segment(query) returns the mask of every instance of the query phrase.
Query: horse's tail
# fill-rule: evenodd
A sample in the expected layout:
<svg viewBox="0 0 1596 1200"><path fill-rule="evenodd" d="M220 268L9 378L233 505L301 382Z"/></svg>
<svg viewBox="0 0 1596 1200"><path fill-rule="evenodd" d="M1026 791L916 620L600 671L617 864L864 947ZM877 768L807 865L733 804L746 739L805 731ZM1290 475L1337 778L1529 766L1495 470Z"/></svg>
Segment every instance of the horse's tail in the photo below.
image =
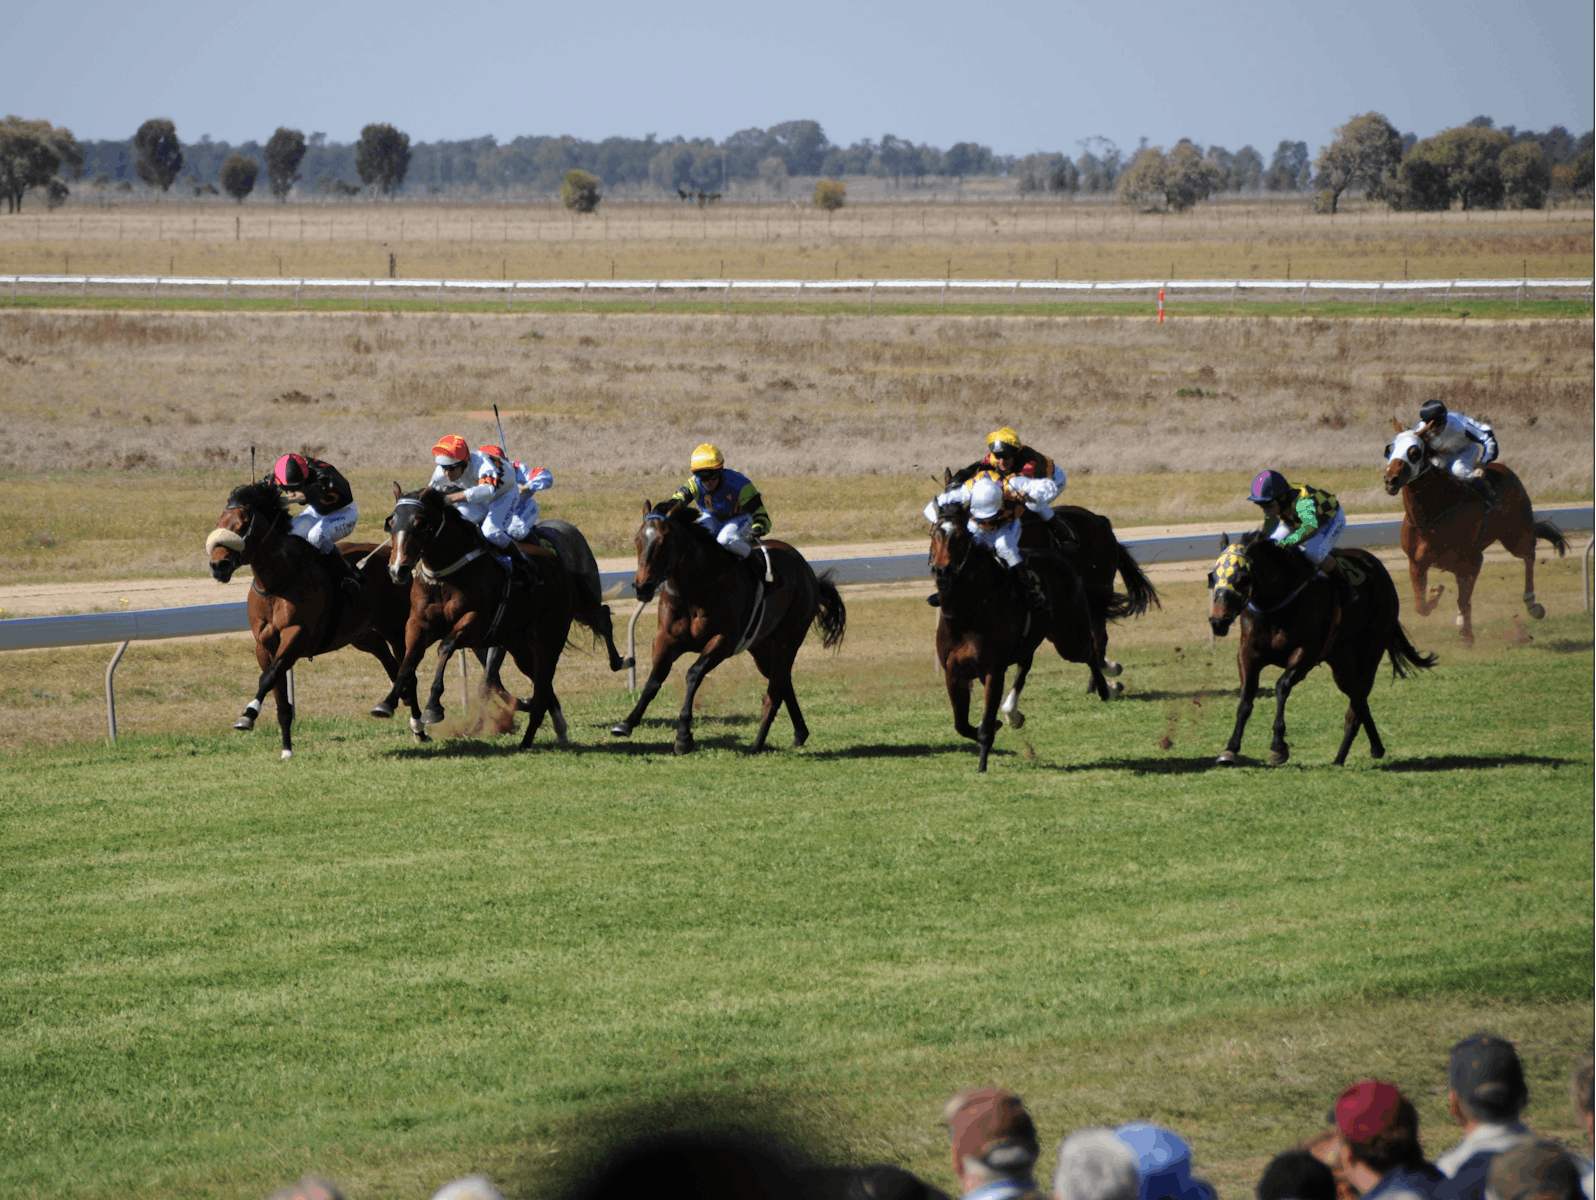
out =
<svg viewBox="0 0 1596 1200"><path fill-rule="evenodd" d="M1118 620L1138 614L1144 610L1137 607L1134 597L1116 592L1099 592L1084 588L1088 609L1095 619Z"/></svg>
<svg viewBox="0 0 1596 1200"><path fill-rule="evenodd" d="M845 635L846 621L846 608L834 581L835 571L829 569L817 578L818 602L815 623L822 632L822 646L829 649L840 645Z"/></svg>
<svg viewBox="0 0 1596 1200"><path fill-rule="evenodd" d="M1410 668L1430 669L1439 660L1436 654L1421 655L1411 643L1399 622L1395 628L1387 646L1394 678L1404 678L1413 673Z"/></svg>
<svg viewBox="0 0 1596 1200"><path fill-rule="evenodd" d="M1128 592L1129 606L1126 615L1136 616L1144 614L1150 606L1161 608L1161 602L1156 590L1127 547L1116 542L1118 570Z"/></svg>
<svg viewBox="0 0 1596 1200"><path fill-rule="evenodd" d="M1569 546L1565 536L1550 519L1544 519L1533 522L1533 533L1536 538L1547 541L1556 551L1560 558L1567 553Z"/></svg>

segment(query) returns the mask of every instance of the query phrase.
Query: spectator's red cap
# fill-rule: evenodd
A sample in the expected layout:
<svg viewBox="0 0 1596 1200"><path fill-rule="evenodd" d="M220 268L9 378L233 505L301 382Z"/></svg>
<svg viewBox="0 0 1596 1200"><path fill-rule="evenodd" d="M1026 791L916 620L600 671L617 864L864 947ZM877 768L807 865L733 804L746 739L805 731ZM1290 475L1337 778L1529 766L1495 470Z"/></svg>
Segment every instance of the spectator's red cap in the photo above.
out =
<svg viewBox="0 0 1596 1200"><path fill-rule="evenodd" d="M1039 1155L1039 1145L1034 1124L1019 1095L1002 1088L986 1088L953 1096L944 1108L944 1120L948 1128L956 1172L962 1173L964 1159L973 1158L998 1171L1009 1173L1028 1171Z"/></svg>
<svg viewBox="0 0 1596 1200"><path fill-rule="evenodd" d="M1334 1108L1335 1124L1349 1142L1366 1142L1383 1132L1398 1118L1402 1097L1400 1091L1391 1083L1370 1079L1351 1086L1342 1093Z"/></svg>

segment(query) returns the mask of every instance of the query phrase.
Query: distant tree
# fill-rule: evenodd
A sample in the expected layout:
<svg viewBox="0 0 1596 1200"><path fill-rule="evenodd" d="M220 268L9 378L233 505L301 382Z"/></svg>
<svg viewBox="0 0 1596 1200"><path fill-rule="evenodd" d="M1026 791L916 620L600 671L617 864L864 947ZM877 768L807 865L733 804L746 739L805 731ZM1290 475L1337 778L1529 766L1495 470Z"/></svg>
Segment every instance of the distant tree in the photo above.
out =
<svg viewBox="0 0 1596 1200"><path fill-rule="evenodd" d="M58 206L69 192L57 175L80 178L85 159L85 151L69 129L51 126L48 120L29 120L9 115L0 124L0 192L6 196L9 212L20 211L24 193L31 188L45 189L47 202L52 208ZM61 182L60 190L52 185Z"/></svg>
<svg viewBox="0 0 1596 1200"><path fill-rule="evenodd" d="M842 180L822 179L816 183L813 195L813 204L829 212L844 207L847 186Z"/></svg>
<svg viewBox="0 0 1596 1200"><path fill-rule="evenodd" d="M1130 205L1150 204L1155 199L1162 199L1165 173L1165 161L1161 146L1143 146L1136 154L1127 168L1120 174L1117 184L1118 196L1121 202Z"/></svg>
<svg viewBox="0 0 1596 1200"><path fill-rule="evenodd" d="M1315 164L1316 182L1328 195L1328 211L1334 214L1342 194L1350 188L1361 188L1366 195L1376 198L1388 173L1396 169L1402 158L1402 136L1382 114L1371 112L1354 118L1336 130L1335 140L1321 150Z"/></svg>
<svg viewBox="0 0 1596 1200"><path fill-rule="evenodd" d="M1217 173L1218 182L1213 191L1224 192L1237 190L1235 179L1235 168L1236 156L1220 145L1211 145L1202 157L1211 164Z"/></svg>
<svg viewBox="0 0 1596 1200"><path fill-rule="evenodd" d="M758 178L772 193L779 195L784 192L788 184L789 176L784 162L779 156L770 155L758 164Z"/></svg>
<svg viewBox="0 0 1596 1200"><path fill-rule="evenodd" d="M47 207L52 210L60 207L70 195L70 188L62 178L55 176L45 186L45 190Z"/></svg>
<svg viewBox="0 0 1596 1200"><path fill-rule="evenodd" d="M1504 187L1504 198L1508 207L1516 209L1541 209L1551 185L1550 167L1540 144L1531 140L1514 144L1501 151L1500 170Z"/></svg>
<svg viewBox="0 0 1596 1200"><path fill-rule="evenodd" d="M1075 165L1064 155L1059 154L1044 178L1047 191L1053 194L1073 194L1079 189L1080 177Z"/></svg>
<svg viewBox="0 0 1596 1200"><path fill-rule="evenodd" d="M580 169L572 169L567 171L562 181L560 192L562 205L573 212L594 213L602 197L600 191L602 183L598 176Z"/></svg>
<svg viewBox="0 0 1596 1200"><path fill-rule="evenodd" d="M691 186L695 157L692 149L682 138L661 147L652 158L649 167L650 178L655 185L670 193Z"/></svg>
<svg viewBox="0 0 1596 1200"><path fill-rule="evenodd" d="M1250 145L1246 145L1236 153L1232 167L1235 190L1246 191L1257 191L1261 188L1264 171L1264 163L1259 153Z"/></svg>
<svg viewBox="0 0 1596 1200"><path fill-rule="evenodd" d="M1569 184L1572 191L1577 194L1587 194L1591 191L1593 182L1593 155L1593 151L1588 146L1575 156L1569 165Z"/></svg>
<svg viewBox="0 0 1596 1200"><path fill-rule="evenodd" d="M819 123L811 120L798 120L780 123L766 131L775 144L775 151L782 156L790 175L813 175L820 172L828 145L825 134Z"/></svg>
<svg viewBox="0 0 1596 1200"><path fill-rule="evenodd" d="M356 169L361 180L368 188L373 187L390 198L403 184L412 156L409 135L401 132L391 125L374 123L363 127L356 149Z"/></svg>
<svg viewBox="0 0 1596 1200"><path fill-rule="evenodd" d="M1264 189L1271 191L1300 191L1311 177L1311 173L1306 144L1302 142L1280 141L1263 180Z"/></svg>
<svg viewBox="0 0 1596 1200"><path fill-rule="evenodd" d="M1447 164L1436 148L1419 142L1403 159L1395 174L1395 185L1383 185L1383 193L1392 208L1407 211L1444 211L1450 207L1452 195Z"/></svg>
<svg viewBox="0 0 1596 1200"><path fill-rule="evenodd" d="M1211 160L1204 158L1195 144L1183 138L1166 156L1160 147L1143 147L1120 178L1119 191L1121 202L1129 204L1144 204L1162 198L1165 208L1183 212L1213 193L1220 178L1220 170Z"/></svg>
<svg viewBox="0 0 1596 1200"><path fill-rule="evenodd" d="M134 139L137 175L147 184L159 188L163 194L168 190L183 166L184 156L171 119L149 119L139 127Z"/></svg>
<svg viewBox="0 0 1596 1200"><path fill-rule="evenodd" d="M299 168L307 149L305 137L301 131L279 126L264 148L264 156L272 194L281 202L285 202L287 196L300 177Z"/></svg>
<svg viewBox="0 0 1596 1200"><path fill-rule="evenodd" d="M1125 165L1121 151L1112 141L1100 136L1093 136L1078 143L1083 151L1076 161L1079 190L1088 194L1101 194L1113 191L1120 174Z"/></svg>
<svg viewBox="0 0 1596 1200"><path fill-rule="evenodd" d="M241 204L253 190L258 176L259 167L255 160L234 154L227 159L221 169L220 179L223 190Z"/></svg>
<svg viewBox="0 0 1596 1200"><path fill-rule="evenodd" d="M111 185L110 173L101 171L93 175L89 181L90 185L95 191L103 194L109 190Z"/></svg>
<svg viewBox="0 0 1596 1200"><path fill-rule="evenodd" d="M878 147L876 162L877 170L881 175L891 178L901 185L901 179L914 153L913 145L889 133L884 135Z"/></svg>

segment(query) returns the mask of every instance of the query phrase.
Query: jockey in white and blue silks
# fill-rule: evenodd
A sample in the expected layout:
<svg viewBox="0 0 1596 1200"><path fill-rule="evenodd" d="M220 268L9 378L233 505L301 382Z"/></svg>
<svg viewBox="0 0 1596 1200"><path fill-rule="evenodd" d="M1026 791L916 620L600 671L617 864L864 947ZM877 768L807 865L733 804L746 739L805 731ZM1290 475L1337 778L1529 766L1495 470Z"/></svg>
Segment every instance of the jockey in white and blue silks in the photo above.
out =
<svg viewBox="0 0 1596 1200"><path fill-rule="evenodd" d="M359 598L359 578L337 550L336 543L352 534L358 520L358 512L349 483L335 467L318 459L300 454L284 454L276 463L269 479L282 489L285 500L296 501L307 506L290 521L288 534L302 539L324 555L328 572L353 600Z"/></svg>
<svg viewBox="0 0 1596 1200"><path fill-rule="evenodd" d="M982 471L968 482L944 492L928 504L925 510L927 520L936 523L940 506L957 503L969 506L967 528L977 542L989 548L1008 568L1018 567L1022 561L1019 546L1021 509L1034 504L1047 505L1060 491L1058 483L1052 477L1032 478L1016 474L1002 478L994 471Z"/></svg>
<svg viewBox="0 0 1596 1200"><path fill-rule="evenodd" d="M514 474L505 470L502 461L480 451L471 451L460 435L446 435L433 448L435 470L429 484L433 489L455 484L462 489L444 496L445 503L457 508L462 516L479 526L485 538L508 560L526 560L509 531L512 514L520 498Z"/></svg>
<svg viewBox="0 0 1596 1200"><path fill-rule="evenodd" d="M541 514L535 493L552 487L552 473L546 468L529 469L525 464L510 459L502 447L492 444L480 446L478 452L486 458L488 471L499 479L501 484L513 485L514 500L502 516L497 505L492 506L481 526L486 537L498 544L497 535L502 532L513 541L520 542L530 538Z"/></svg>
<svg viewBox="0 0 1596 1200"><path fill-rule="evenodd" d="M1413 430L1422 437L1435 461L1457 480L1469 486L1491 503L1496 499L1484 479L1483 466L1498 459L1499 448L1493 431L1489 425L1458 413L1449 412L1440 399L1429 399L1420 409L1420 420Z"/></svg>

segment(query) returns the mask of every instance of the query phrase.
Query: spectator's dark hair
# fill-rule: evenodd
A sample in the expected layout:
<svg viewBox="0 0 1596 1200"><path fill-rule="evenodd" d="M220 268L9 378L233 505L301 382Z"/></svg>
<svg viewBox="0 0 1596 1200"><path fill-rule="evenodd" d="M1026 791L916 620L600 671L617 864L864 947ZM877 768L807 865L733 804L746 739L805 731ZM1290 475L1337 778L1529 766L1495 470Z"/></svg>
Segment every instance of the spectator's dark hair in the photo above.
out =
<svg viewBox="0 0 1596 1200"><path fill-rule="evenodd" d="M1352 1158L1383 1175L1399 1166L1417 1167L1423 1163L1423 1153L1418 1140L1418 1115L1411 1101L1404 1097L1400 1101L1395 1115L1380 1132L1365 1141L1346 1141Z"/></svg>
<svg viewBox="0 0 1596 1200"><path fill-rule="evenodd" d="M1571 1087L1571 1101L1580 1112L1588 1115L1593 1112L1593 1059L1587 1058L1573 1077Z"/></svg>
<svg viewBox="0 0 1596 1200"><path fill-rule="evenodd" d="M1308 1150L1290 1150L1277 1155L1268 1165L1255 1188L1256 1200L1336 1200L1336 1183L1332 1170Z"/></svg>

